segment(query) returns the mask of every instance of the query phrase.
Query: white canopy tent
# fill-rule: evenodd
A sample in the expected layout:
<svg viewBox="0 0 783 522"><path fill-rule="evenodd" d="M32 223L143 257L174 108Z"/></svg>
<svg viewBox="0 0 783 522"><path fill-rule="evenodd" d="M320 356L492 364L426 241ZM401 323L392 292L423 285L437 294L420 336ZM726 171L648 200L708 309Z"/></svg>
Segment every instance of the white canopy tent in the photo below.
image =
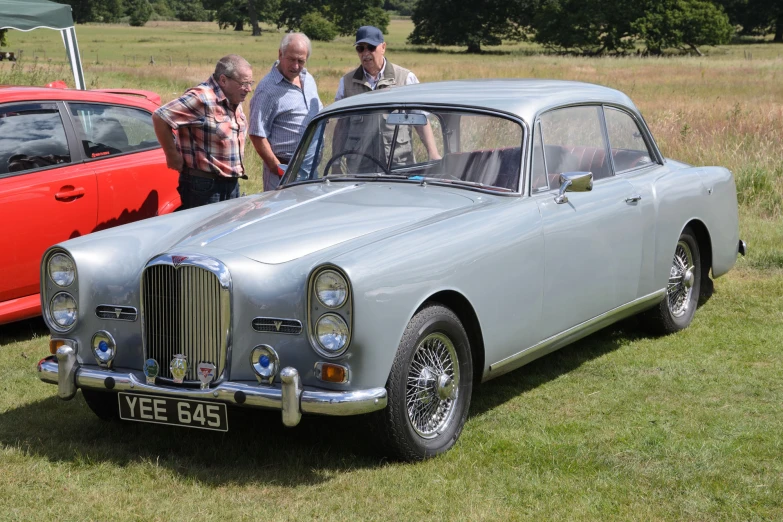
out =
<svg viewBox="0 0 783 522"><path fill-rule="evenodd" d="M0 29L14 29L22 31L29 31L42 28L60 31L74 76L75 89L85 89L85 85L80 55L73 22L71 6L64 4L60 4L46 0L0 0Z"/></svg>

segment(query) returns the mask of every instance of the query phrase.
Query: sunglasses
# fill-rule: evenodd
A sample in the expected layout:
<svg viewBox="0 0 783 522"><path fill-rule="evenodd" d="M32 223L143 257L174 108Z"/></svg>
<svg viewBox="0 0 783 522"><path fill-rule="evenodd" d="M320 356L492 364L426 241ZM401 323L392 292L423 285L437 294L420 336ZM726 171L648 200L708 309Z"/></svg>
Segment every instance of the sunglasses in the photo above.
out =
<svg viewBox="0 0 783 522"><path fill-rule="evenodd" d="M365 50L369 50L371 52L375 52L377 46L371 45L370 44L364 45L361 44L354 47L358 53L364 53Z"/></svg>

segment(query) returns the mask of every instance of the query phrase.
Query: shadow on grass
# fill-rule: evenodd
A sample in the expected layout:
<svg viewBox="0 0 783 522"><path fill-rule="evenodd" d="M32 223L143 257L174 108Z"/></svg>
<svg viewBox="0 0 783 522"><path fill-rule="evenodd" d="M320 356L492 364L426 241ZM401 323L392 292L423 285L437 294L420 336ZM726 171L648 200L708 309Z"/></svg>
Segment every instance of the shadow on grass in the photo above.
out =
<svg viewBox="0 0 783 522"><path fill-rule="evenodd" d="M631 341L644 337L636 317L631 317L601 330L587 337L532 362L507 374L474 387L471 403L469 417L475 417L535 388L572 371L585 363L614 351Z"/></svg>
<svg viewBox="0 0 783 522"><path fill-rule="evenodd" d="M36 337L44 337L49 335L49 331L41 316L38 317L3 325L0 325L0 345L10 344L16 342L26 341Z"/></svg>
<svg viewBox="0 0 783 522"><path fill-rule="evenodd" d="M289 430L282 425L280 412L237 409L229 409L230 432L225 433L130 422L104 422L93 416L79 392L73 401L64 402L54 396L0 414L0 446L19 448L26 453L53 461L79 464L101 462L121 467L148 464L169 469L185 478L213 486L229 484L262 483L290 486L316 484L329 481L334 474L348 470L380 468L386 463L365 422L366 417L304 417L298 427ZM575 369L584 363L609 353L639 336L632 319L614 325L506 375L474 388L471 416L478 415Z"/></svg>
<svg viewBox="0 0 783 522"><path fill-rule="evenodd" d="M79 392L73 400L65 402L54 396L0 414L0 447L14 447L29 455L45 458L50 461L77 464L107 463L119 468L146 464L168 469L186 479L212 486L231 484L262 483L289 486L317 484L329 480L334 473L350 470L382 467L385 461L374 449L360 418L305 417L295 429L287 429L282 425L280 412L229 409L229 432L225 433L141 423L115 421L105 422L94 416Z"/></svg>

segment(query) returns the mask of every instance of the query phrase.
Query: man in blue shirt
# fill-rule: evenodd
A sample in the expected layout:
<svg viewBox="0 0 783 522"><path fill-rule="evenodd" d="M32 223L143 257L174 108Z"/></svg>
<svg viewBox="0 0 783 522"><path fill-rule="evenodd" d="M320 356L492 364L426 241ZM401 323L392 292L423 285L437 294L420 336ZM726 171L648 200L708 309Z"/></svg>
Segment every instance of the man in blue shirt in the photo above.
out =
<svg viewBox="0 0 783 522"><path fill-rule="evenodd" d="M277 165L288 163L307 125L323 106L319 98L315 81L305 68L306 62L311 53L311 43L307 36L301 33L288 33L282 39L279 50L279 58L270 71L259 83L250 104L250 119L249 135L251 141L264 163L263 182L264 191L276 189L280 181Z"/></svg>

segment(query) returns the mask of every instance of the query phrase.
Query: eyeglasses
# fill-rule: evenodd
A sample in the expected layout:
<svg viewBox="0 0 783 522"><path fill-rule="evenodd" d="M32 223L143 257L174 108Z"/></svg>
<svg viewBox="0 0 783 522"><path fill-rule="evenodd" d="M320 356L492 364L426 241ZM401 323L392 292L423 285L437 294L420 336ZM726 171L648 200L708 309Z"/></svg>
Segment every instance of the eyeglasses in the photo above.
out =
<svg viewBox="0 0 783 522"><path fill-rule="evenodd" d="M364 53L365 50L369 50L371 52L375 52L377 46L372 45L368 44L366 46L361 44L354 47L358 53Z"/></svg>
<svg viewBox="0 0 783 522"><path fill-rule="evenodd" d="M253 81L245 82L241 82L230 76L225 75L226 77L227 78L233 81L238 84L242 87L244 88L251 89L253 88L254 82Z"/></svg>

